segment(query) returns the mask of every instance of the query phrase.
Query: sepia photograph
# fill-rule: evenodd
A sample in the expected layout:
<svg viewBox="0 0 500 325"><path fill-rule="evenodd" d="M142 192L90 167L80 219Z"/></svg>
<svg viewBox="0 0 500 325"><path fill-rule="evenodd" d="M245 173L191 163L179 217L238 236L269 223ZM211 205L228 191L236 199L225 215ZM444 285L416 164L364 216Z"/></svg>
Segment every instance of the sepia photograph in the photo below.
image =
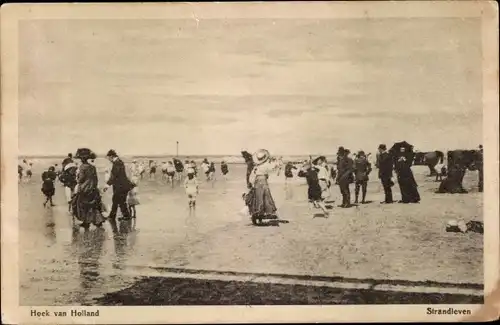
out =
<svg viewBox="0 0 500 325"><path fill-rule="evenodd" d="M351 320L408 320L403 308L409 308L415 321L466 319L483 306L498 280L498 26L498 6L492 2L430 3L416 1L411 3L202 3L55 5L2 6L2 273L13 271L12 291L2 284L2 299L9 294L10 317L32 323L67 321L104 322L161 321L173 307L212 307L213 316L180 308L180 320L221 320L217 308L260 307L352 307ZM381 311L365 317L356 314L386 306L400 312L389 317ZM338 321L333 311L318 318L308 311L309 321ZM132 308L153 307L158 314L142 318ZM274 314L272 318L247 318L254 322L288 320ZM105 316L109 307L130 308L113 310L114 318ZM236 313L227 319L241 323Z"/></svg>

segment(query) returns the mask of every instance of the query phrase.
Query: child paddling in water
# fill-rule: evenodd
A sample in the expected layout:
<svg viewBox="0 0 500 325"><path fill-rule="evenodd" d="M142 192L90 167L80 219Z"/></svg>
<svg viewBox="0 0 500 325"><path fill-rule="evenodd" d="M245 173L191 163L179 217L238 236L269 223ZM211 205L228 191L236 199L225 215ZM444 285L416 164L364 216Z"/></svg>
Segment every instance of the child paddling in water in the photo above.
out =
<svg viewBox="0 0 500 325"><path fill-rule="evenodd" d="M196 199L197 195L199 192L199 186L198 181L195 176L194 172L190 171L189 173L188 171L187 177L184 183L185 190L189 200L189 205L190 209L195 208L196 204Z"/></svg>
<svg viewBox="0 0 500 325"><path fill-rule="evenodd" d="M128 192L127 199L127 204L129 209L129 213L132 219L136 219L136 206L140 204L138 197L138 191L137 186L138 182L138 178L134 177L131 180L132 182L135 186Z"/></svg>
<svg viewBox="0 0 500 325"><path fill-rule="evenodd" d="M55 206L54 205L52 199L52 198L55 194L55 188L54 183L57 177L54 167L50 167L49 170L42 173L42 186L41 190L44 195L45 195L46 199L43 205L45 208L49 202L51 207Z"/></svg>

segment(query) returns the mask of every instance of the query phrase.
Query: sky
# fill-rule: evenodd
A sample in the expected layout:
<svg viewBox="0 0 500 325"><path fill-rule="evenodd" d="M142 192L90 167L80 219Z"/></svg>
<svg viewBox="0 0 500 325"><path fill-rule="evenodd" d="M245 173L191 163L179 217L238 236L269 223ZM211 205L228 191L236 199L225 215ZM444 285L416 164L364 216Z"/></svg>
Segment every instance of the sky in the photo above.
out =
<svg viewBox="0 0 500 325"><path fill-rule="evenodd" d="M342 145L352 150L375 151L378 144L406 140L420 150L475 148L482 140L482 93L480 20L474 19L447 18L360 19L297 19L135 20L28 20L20 23L19 40L19 150L21 155L52 155L73 152L80 147L88 147L101 154L112 148L122 154L174 154L179 140L179 154L238 154L241 149L253 150L265 148L276 154L332 154Z"/></svg>

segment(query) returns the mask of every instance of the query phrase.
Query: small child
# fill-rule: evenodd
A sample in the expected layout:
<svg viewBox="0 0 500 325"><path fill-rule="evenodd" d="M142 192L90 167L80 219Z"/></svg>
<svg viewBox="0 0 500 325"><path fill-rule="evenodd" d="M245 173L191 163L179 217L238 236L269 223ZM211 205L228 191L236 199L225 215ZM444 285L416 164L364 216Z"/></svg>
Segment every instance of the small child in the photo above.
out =
<svg viewBox="0 0 500 325"><path fill-rule="evenodd" d="M128 192L127 199L127 203L129 210L130 215L132 219L136 219L136 205L139 205L140 203L138 196L138 192L137 185L138 181L135 177L131 180L134 185L134 187Z"/></svg>
<svg viewBox="0 0 500 325"><path fill-rule="evenodd" d="M197 180L195 177L193 172L189 172L186 179L184 183L185 190L189 200L189 207L193 209L196 205L196 199L197 195L199 192L199 185Z"/></svg>
<svg viewBox="0 0 500 325"><path fill-rule="evenodd" d="M321 188L318 176L319 169L311 164L306 164L303 169L299 171L298 176L306 178L308 186L308 199L311 204L316 208L320 208L323 212L325 217L329 217L329 213L324 203L324 199L322 197L322 188Z"/></svg>
<svg viewBox="0 0 500 325"><path fill-rule="evenodd" d="M176 171L176 169L174 165L171 161L169 161L166 167L167 182L171 183L173 187L174 184L174 180Z"/></svg>
<svg viewBox="0 0 500 325"><path fill-rule="evenodd" d="M55 194L55 188L54 183L57 177L54 167L50 167L49 170L42 173L42 186L41 190L44 195L45 195L46 199L43 205L45 208L48 202L49 203L51 207L55 206L53 203L52 198Z"/></svg>

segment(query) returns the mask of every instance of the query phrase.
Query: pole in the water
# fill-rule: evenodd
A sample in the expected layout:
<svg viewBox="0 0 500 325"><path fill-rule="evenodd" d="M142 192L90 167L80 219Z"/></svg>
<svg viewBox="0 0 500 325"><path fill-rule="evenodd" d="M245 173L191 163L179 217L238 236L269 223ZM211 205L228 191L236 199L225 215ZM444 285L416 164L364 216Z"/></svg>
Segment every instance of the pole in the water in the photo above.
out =
<svg viewBox="0 0 500 325"><path fill-rule="evenodd" d="M178 157L179 147L179 141L177 141L176 144L176 157Z"/></svg>

